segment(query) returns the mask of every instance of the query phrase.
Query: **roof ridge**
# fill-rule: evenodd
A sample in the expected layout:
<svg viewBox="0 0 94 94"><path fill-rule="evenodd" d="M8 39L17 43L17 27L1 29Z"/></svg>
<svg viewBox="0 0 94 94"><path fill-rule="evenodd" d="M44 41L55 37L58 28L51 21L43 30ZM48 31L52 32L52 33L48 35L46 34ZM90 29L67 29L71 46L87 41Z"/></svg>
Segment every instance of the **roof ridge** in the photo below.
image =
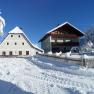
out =
<svg viewBox="0 0 94 94"><path fill-rule="evenodd" d="M8 32L9 33L24 33L20 27L18 26L15 27L15 28Z"/></svg>
<svg viewBox="0 0 94 94"><path fill-rule="evenodd" d="M54 31L63 26L67 24L74 28L84 35L84 34L81 30L77 28L73 25L70 23L66 21L66 22L63 23L55 27L47 32L39 41L39 43L41 39L42 40L45 36L46 35Z"/></svg>

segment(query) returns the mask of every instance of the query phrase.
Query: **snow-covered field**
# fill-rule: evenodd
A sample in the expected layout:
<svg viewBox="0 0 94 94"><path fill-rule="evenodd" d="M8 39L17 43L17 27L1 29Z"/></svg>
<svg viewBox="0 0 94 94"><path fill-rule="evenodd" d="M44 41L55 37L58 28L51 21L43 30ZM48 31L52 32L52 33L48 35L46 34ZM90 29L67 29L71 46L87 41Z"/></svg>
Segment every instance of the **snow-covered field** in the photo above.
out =
<svg viewBox="0 0 94 94"><path fill-rule="evenodd" d="M71 63L75 63L70 61L66 61L68 60L60 61L56 60L56 59L38 56L34 56L36 57L20 58L0 58L0 94L94 94L94 69L90 68L90 69L83 68L78 65L74 64L69 64ZM65 63L68 62L68 64Z"/></svg>

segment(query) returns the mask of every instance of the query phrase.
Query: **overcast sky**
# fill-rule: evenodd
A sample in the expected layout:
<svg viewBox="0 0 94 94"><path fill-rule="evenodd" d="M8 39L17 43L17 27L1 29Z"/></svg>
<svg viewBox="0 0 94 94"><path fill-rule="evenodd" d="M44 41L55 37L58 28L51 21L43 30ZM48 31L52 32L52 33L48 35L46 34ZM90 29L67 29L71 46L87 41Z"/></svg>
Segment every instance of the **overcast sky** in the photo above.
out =
<svg viewBox="0 0 94 94"><path fill-rule="evenodd" d="M94 24L94 0L0 0L0 8L2 12L1 16L6 20L6 25L4 30L5 34L15 27L18 26L20 26L29 38L33 43L37 43L37 42L45 33L59 24L60 24L67 21L74 25L75 26L79 29L84 32L85 31Z"/></svg>

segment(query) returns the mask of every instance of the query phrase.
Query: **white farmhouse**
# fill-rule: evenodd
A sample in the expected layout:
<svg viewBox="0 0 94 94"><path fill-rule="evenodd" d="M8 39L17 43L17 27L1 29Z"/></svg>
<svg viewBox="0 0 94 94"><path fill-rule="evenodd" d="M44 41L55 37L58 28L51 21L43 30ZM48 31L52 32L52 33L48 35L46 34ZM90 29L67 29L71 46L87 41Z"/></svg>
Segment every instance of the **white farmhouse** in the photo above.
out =
<svg viewBox="0 0 94 94"><path fill-rule="evenodd" d="M32 56L36 54L36 53L40 53L44 51L42 50L41 49L34 46L30 41L22 30L21 28L17 27L16 27L12 30L11 30L1 43L0 46L0 55L7 56L15 56L13 55L18 56Z"/></svg>

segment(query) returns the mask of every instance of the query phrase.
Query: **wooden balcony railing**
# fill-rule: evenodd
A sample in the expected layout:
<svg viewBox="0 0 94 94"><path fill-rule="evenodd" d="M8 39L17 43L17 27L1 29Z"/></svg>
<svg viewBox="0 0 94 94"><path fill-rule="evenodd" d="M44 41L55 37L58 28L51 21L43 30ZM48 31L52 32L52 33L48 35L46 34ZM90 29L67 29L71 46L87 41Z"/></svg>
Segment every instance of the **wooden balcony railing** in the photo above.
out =
<svg viewBox="0 0 94 94"><path fill-rule="evenodd" d="M52 34L51 36L52 40L54 38L78 38L78 36L73 34Z"/></svg>
<svg viewBox="0 0 94 94"><path fill-rule="evenodd" d="M65 46L79 46L79 42L64 42L62 43L52 43L52 46L56 47Z"/></svg>

